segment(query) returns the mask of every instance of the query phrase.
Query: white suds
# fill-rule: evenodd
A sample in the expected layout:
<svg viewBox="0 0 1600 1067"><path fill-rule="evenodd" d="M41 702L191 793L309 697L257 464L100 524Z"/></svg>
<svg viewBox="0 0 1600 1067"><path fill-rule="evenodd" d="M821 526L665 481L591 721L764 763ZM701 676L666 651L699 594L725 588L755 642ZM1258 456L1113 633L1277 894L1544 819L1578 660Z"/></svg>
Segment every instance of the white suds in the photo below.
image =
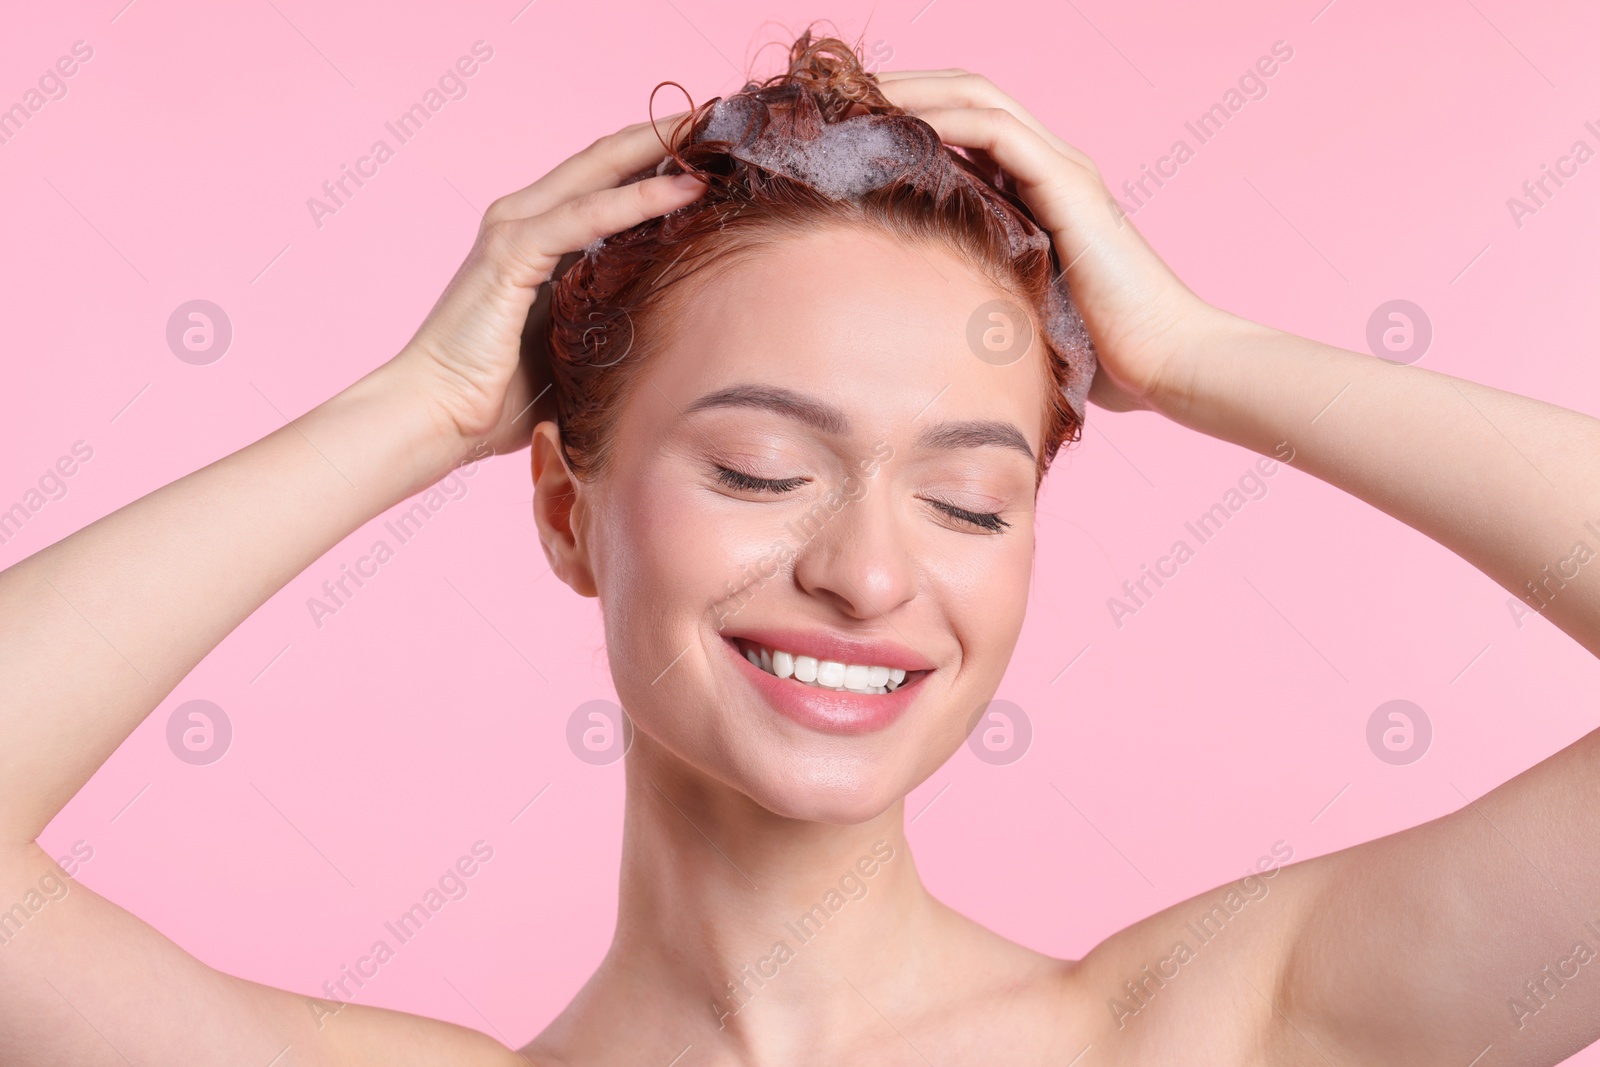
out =
<svg viewBox="0 0 1600 1067"><path fill-rule="evenodd" d="M919 146L910 135L890 124L873 120L875 116L860 116L825 126L817 138L801 143L758 136L751 144L735 144L731 154L751 164L803 183L834 200L855 199L892 181L917 161Z"/></svg>
<svg viewBox="0 0 1600 1067"><path fill-rule="evenodd" d="M707 124L696 140L701 141L711 140L738 143L743 140L749 125L755 102L751 97L737 96L721 100L712 106Z"/></svg>
<svg viewBox="0 0 1600 1067"><path fill-rule="evenodd" d="M796 180L835 200L856 199L895 180L923 159L928 147L913 129L879 115L861 115L822 126L816 136L802 140L764 126L752 136L761 102L750 96L735 96L716 103L696 140L729 142L731 155L763 170ZM1068 366L1063 392L1066 402L1080 418L1084 417L1089 389L1098 366L1097 355L1083 319L1061 275L1049 286L1043 317L1045 335ZM1052 237L1042 228L1011 216L997 205L990 205L1007 229L1010 254L1015 258L1029 251L1049 252ZM937 188L929 190L938 201L946 195L948 181L974 180L952 167L937 175ZM820 120L813 104L801 128Z"/></svg>
<svg viewBox="0 0 1600 1067"><path fill-rule="evenodd" d="M1082 316L1067 290L1064 277L1057 277L1047 292L1044 328L1050 342L1068 365L1068 379L1062 390L1070 407L1082 419L1085 414L1087 395L1098 366L1097 356Z"/></svg>

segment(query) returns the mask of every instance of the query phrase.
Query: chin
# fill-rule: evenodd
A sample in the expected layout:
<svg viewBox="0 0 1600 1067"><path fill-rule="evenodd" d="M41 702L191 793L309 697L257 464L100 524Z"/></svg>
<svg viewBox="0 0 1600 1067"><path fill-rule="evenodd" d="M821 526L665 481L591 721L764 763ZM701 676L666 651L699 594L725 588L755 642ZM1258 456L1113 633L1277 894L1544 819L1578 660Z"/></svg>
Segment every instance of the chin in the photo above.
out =
<svg viewBox="0 0 1600 1067"><path fill-rule="evenodd" d="M771 754L761 767L741 767L735 777L735 787L764 809L785 818L839 826L860 825L880 817L904 799L905 795L921 781L909 769L894 762L827 754L786 751Z"/></svg>

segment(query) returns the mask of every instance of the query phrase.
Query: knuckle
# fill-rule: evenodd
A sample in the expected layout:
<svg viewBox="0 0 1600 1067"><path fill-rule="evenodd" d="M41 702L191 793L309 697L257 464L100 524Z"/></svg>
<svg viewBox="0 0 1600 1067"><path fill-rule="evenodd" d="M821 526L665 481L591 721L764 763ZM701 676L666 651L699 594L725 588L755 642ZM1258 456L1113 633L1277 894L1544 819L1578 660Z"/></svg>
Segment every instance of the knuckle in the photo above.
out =
<svg viewBox="0 0 1600 1067"><path fill-rule="evenodd" d="M653 215L658 210L655 204L664 192L665 183L638 181L625 186L631 195L634 211L640 215Z"/></svg>
<svg viewBox="0 0 1600 1067"><path fill-rule="evenodd" d="M511 252L512 246L506 223L500 220L490 220L486 218L480 237L480 243L486 257L496 262L503 262Z"/></svg>
<svg viewBox="0 0 1600 1067"><path fill-rule="evenodd" d="M504 220L512 217L512 196L508 194L498 198L491 203L484 214L484 224L488 224Z"/></svg>
<svg viewBox="0 0 1600 1067"><path fill-rule="evenodd" d="M985 98L992 98L996 95L998 87L987 77L981 74L964 72L958 78L973 95Z"/></svg>

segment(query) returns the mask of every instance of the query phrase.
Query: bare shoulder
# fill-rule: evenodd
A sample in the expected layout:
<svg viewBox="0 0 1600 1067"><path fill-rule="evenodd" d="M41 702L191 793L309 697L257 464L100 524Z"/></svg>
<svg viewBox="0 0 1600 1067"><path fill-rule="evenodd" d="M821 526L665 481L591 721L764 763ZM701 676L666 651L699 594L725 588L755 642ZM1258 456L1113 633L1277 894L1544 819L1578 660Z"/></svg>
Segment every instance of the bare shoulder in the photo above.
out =
<svg viewBox="0 0 1600 1067"><path fill-rule="evenodd" d="M1066 998L1076 1015L1090 1022L1090 1037L1105 1062L1284 1064L1321 1061L1319 1052L1296 1033L1287 1016L1288 978L1299 938L1341 861L1334 856L1278 866L1293 853L1281 841L1274 856L1265 857L1254 872L1191 897L1111 935L1070 968L1064 980Z"/></svg>
<svg viewBox="0 0 1600 1067"><path fill-rule="evenodd" d="M1054 958L1008 940L968 919L918 968L933 994L925 1017L903 1021L898 1029L914 1044L922 1037L956 1063L984 1063L995 1048L1006 1048L1008 1061L1019 1065L1075 1063L1106 1065L1160 1063L1168 1065L1296 1063L1295 1059L1268 1055L1279 978L1286 966L1303 899L1319 877L1281 868L1201 893L1110 935L1080 960Z"/></svg>

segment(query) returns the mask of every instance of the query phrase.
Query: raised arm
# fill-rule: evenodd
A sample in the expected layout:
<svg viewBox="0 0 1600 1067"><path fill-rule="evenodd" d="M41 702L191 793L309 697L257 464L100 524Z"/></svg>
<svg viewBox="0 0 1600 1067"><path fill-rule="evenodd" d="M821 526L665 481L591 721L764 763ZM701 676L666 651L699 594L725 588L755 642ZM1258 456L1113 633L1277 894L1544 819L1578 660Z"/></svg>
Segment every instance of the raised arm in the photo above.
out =
<svg viewBox="0 0 1600 1067"><path fill-rule="evenodd" d="M1388 363L1239 319L1204 303L1177 279L1120 212L1093 162L985 78L962 70L885 72L884 91L935 127L945 141L987 151L1016 177L1019 193L1050 232L1102 361L1090 398L1111 410L1154 409L1194 429L1292 463L1387 512L1461 555L1596 654L1600 647L1600 423L1586 415L1417 367ZM1277 877L1269 920L1236 947L1232 977L1200 1018L1233 1020L1254 1056L1270 1048L1273 1062L1438 1064L1459 1067L1557 1063L1600 1036L1600 732L1595 732L1449 816L1339 853L1295 864ZM1176 909L1109 940L1093 957L1107 957L1117 977L1168 945Z"/></svg>
<svg viewBox="0 0 1600 1067"><path fill-rule="evenodd" d="M1522 599L1592 653L1600 656L1600 568L1585 565L1600 553L1600 419L1434 371L1357 354L1223 314L1194 335L1185 353L1171 362L1150 406L1187 426L1259 452L1286 457L1289 463L1357 496L1441 543Z"/></svg>
<svg viewBox="0 0 1600 1067"><path fill-rule="evenodd" d="M1280 1006L1303 1050L1311 1044L1337 1062L1389 1062L1492 1065L1557 1063L1600 1037L1600 765L1598 730L1449 816L1303 865L1314 898L1283 971ZM1362 498L1458 553L1594 653L1600 653L1600 567L1590 566L1600 549L1600 419L1421 368L1388 363L1230 317L1215 322L1156 395L1154 406L1185 425L1265 453L1287 441L1294 465Z"/></svg>
<svg viewBox="0 0 1600 1067"><path fill-rule="evenodd" d="M705 188L660 177L618 188L615 183L664 155L652 128L642 123L596 142L535 184L492 205L471 252L413 340L399 355L326 402L254 444L163 487L0 573L0 895L0 901L42 899L38 887L69 884L33 839L135 727L217 643L286 582L360 525L466 462L527 445L536 395L518 361L521 337L537 289L565 253L693 200ZM292 1044L290 1063L497 1062L498 1044L464 1030L364 1009L341 1011L332 1025L308 1000L213 972L132 916L82 886L74 886L10 924L0 921L0 1063L271 1062Z"/></svg>
<svg viewBox="0 0 1600 1067"><path fill-rule="evenodd" d="M443 476L468 446L455 444L432 409L414 363L386 364L333 398L261 440L117 510L0 573L0 728L8 742L0 748L0 842L30 843L132 730L217 643L296 574L367 520Z"/></svg>

